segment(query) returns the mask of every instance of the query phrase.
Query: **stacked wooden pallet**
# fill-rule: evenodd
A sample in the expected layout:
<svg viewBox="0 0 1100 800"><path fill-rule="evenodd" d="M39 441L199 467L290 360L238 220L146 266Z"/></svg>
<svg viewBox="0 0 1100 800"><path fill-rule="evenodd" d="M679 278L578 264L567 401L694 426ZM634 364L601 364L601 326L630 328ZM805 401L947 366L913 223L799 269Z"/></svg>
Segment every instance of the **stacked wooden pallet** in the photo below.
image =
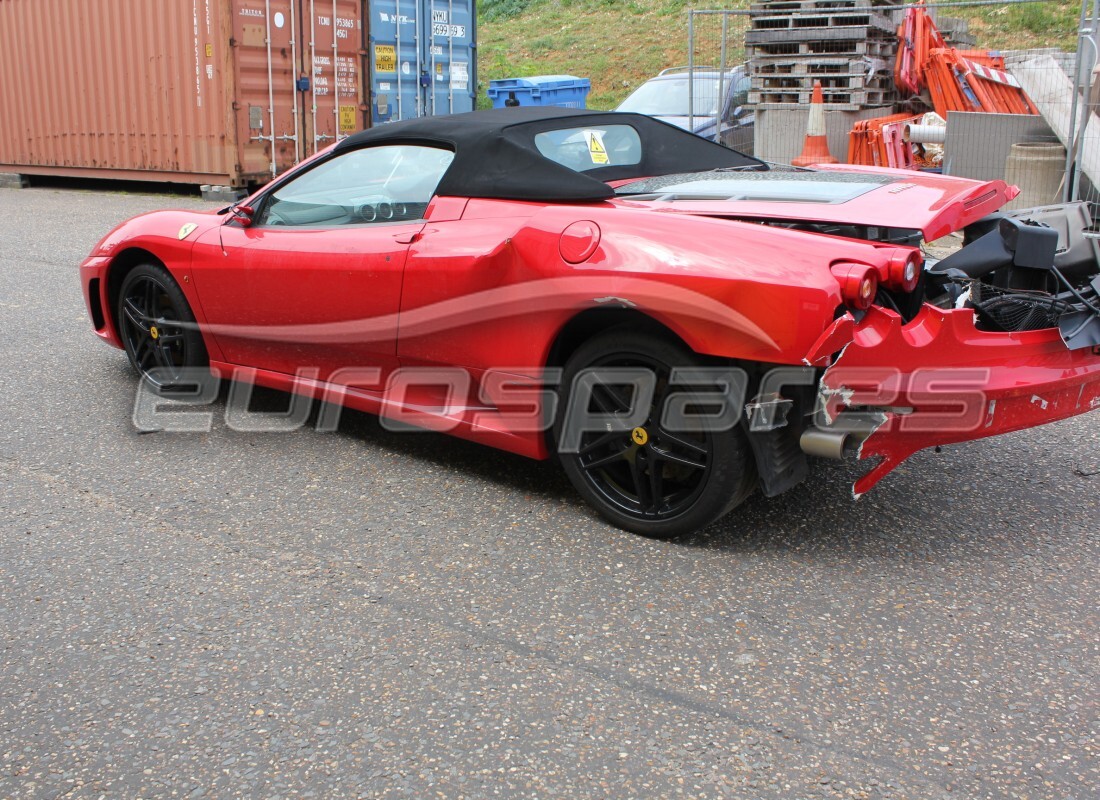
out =
<svg viewBox="0 0 1100 800"><path fill-rule="evenodd" d="M852 110L890 105L898 99L891 75L897 48L898 0L759 0L751 5L751 29L745 34L751 81L749 103L764 108L809 103L815 80L821 82L826 103L833 109Z"/></svg>

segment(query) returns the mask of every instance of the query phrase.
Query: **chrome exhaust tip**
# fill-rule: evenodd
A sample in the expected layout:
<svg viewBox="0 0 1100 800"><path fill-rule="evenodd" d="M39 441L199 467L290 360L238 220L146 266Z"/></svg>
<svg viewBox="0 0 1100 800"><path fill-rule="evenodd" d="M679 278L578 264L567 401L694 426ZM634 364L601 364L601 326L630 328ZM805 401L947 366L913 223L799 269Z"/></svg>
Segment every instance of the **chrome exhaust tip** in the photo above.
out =
<svg viewBox="0 0 1100 800"><path fill-rule="evenodd" d="M810 427L803 432L800 438L800 448L806 455L839 460L844 458L851 453L853 436L850 432L830 431L815 427Z"/></svg>

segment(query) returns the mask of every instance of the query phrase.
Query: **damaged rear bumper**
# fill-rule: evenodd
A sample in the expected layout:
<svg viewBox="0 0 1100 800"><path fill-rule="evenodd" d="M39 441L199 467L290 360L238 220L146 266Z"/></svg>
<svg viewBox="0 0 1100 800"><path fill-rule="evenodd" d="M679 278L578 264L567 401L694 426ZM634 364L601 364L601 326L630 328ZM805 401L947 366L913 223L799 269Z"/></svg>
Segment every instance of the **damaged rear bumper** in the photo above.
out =
<svg viewBox="0 0 1100 800"><path fill-rule="evenodd" d="M840 319L821 339L835 353L835 345L847 342L840 354L825 371L820 384L819 425L854 432L862 439L858 457L878 462L853 486L856 497L866 492L908 457L925 448L972 440L1042 425L1100 408L1100 354L1095 349L1069 350L1056 328L1005 334L977 330L972 309L944 310L927 305L909 324L894 312L874 306L858 324L848 316ZM818 354L812 352L808 361L813 363Z"/></svg>

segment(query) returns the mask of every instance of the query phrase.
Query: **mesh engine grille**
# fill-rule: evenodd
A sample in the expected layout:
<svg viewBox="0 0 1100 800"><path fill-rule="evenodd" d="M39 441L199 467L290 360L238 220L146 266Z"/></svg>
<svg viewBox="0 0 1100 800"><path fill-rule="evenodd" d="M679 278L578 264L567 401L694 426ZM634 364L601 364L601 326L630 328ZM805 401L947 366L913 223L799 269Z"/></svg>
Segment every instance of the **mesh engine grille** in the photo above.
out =
<svg viewBox="0 0 1100 800"><path fill-rule="evenodd" d="M1057 327L1058 319L1068 308L1067 304L1044 292L1029 292L1002 289L975 281L972 285L971 302L984 322L1002 331L1015 332Z"/></svg>

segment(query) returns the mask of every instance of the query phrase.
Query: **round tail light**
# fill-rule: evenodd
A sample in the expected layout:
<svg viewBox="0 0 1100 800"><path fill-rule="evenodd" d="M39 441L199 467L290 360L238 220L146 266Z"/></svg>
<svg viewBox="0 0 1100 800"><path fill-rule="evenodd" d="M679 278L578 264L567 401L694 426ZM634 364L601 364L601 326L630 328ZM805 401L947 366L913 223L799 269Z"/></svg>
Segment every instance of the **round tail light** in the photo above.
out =
<svg viewBox="0 0 1100 800"><path fill-rule="evenodd" d="M914 291L919 281L923 260L919 250L904 248L897 248L890 258L888 265L888 278L886 282L889 287L907 293Z"/></svg>
<svg viewBox="0 0 1100 800"><path fill-rule="evenodd" d="M878 285L878 272L871 266L861 264L841 263L831 267L834 276L839 282L843 299L847 305L858 310L865 310L871 306L877 293Z"/></svg>

